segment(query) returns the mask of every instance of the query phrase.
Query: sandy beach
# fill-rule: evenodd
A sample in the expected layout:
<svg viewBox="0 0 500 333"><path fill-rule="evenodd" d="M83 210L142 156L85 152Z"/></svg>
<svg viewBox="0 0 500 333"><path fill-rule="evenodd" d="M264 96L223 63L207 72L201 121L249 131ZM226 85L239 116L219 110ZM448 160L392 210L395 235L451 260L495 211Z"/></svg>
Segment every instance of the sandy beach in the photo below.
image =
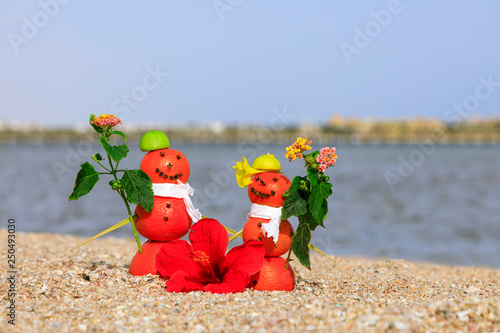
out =
<svg viewBox="0 0 500 333"><path fill-rule="evenodd" d="M50 234L16 233L15 294L15 325L8 324L7 307L10 303L8 279L11 275L7 264L7 230L0 229L2 260L1 264L2 316L0 331L15 332L45 332L58 331L81 332L119 332L136 331L147 332L180 331L203 332L213 331L264 332L344 331L361 332L486 332L500 331L500 269L490 268L445 266L396 260L335 257L335 263L319 256L312 256L312 272L295 263L297 282L294 292L259 292L251 290L236 294L220 295L198 292L186 294L167 293L164 288L164 281L155 276L134 277L128 274L128 265L136 250L134 239L101 238L73 251L68 251L83 241L80 237Z"/></svg>

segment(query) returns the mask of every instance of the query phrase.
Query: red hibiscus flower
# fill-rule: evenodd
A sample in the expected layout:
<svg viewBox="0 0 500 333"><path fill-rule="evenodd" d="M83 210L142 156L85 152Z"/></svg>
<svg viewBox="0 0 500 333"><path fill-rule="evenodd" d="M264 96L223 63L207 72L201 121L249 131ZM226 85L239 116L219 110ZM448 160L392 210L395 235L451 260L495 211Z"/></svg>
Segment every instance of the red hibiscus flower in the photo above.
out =
<svg viewBox="0 0 500 333"><path fill-rule="evenodd" d="M174 240L164 245L157 256L157 268L160 275L169 278L166 284L166 291L174 292L208 291L214 293L233 293L243 291L249 282L251 276L262 269L265 250L261 241L249 241L232 249L226 254L228 243L228 235L226 230L217 220L205 218L193 225L189 234L190 244L184 240Z"/></svg>

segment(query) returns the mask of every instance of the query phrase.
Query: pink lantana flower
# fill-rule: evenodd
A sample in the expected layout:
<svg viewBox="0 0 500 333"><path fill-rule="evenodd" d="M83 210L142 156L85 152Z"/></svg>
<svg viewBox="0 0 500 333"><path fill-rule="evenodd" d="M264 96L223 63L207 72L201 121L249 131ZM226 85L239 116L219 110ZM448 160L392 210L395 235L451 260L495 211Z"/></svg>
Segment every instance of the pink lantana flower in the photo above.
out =
<svg viewBox="0 0 500 333"><path fill-rule="evenodd" d="M92 120L91 124L103 128L109 128L114 127L120 124L121 124L121 120L117 117L113 115L108 114L104 114L97 117L96 117Z"/></svg>
<svg viewBox="0 0 500 333"><path fill-rule="evenodd" d="M326 147L321 149L320 150L320 154L316 156L316 161L318 164L318 170L321 172L325 172L326 169L331 166L335 164L338 157L335 153L337 148L333 147L329 148L330 147Z"/></svg>

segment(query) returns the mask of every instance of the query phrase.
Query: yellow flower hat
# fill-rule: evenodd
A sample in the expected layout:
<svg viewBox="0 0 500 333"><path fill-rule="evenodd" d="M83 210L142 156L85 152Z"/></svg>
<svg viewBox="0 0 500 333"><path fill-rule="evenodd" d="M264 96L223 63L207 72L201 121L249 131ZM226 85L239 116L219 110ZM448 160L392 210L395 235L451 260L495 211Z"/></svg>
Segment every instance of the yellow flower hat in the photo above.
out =
<svg viewBox="0 0 500 333"><path fill-rule="evenodd" d="M270 171L279 172L281 168L279 161L271 154L259 156L255 161L251 167L244 156L242 157L243 161L240 161L233 167L236 171L236 179L239 186L243 188L251 184L251 178L256 174Z"/></svg>
<svg viewBox="0 0 500 333"><path fill-rule="evenodd" d="M238 161L236 165L232 168L236 170L236 178L238 185L242 188L243 188L251 184L251 177L259 173L265 172L265 170L261 170L252 168L247 161L245 157L242 157L243 161Z"/></svg>

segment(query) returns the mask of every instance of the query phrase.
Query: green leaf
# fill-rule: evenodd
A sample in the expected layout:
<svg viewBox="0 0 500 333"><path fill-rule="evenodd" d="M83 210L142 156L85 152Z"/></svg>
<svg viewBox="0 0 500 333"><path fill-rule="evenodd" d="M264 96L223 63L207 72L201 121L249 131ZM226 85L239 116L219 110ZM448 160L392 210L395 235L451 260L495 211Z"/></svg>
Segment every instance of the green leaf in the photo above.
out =
<svg viewBox="0 0 500 333"><path fill-rule="evenodd" d="M122 159L126 157L129 150L129 149L126 144L124 144L117 146L113 146L108 143L104 137L100 137L99 140L107 154L110 156L113 161L118 162Z"/></svg>
<svg viewBox="0 0 500 333"><path fill-rule="evenodd" d="M299 216L299 221L302 223L306 223L311 231L314 231L318 225L320 225L324 227L323 222L324 221L317 221L314 217L309 210L304 214L305 215Z"/></svg>
<svg viewBox="0 0 500 333"><path fill-rule="evenodd" d="M307 201L302 198L298 190L295 190L288 195L284 203L282 210L282 219L287 219L292 216L298 216L302 215L307 212Z"/></svg>
<svg viewBox="0 0 500 333"><path fill-rule="evenodd" d="M90 117L89 122L90 124L93 128L98 134L102 134L104 132L103 128L102 128L91 123L96 116L93 114L91 114Z"/></svg>
<svg viewBox="0 0 500 333"><path fill-rule="evenodd" d="M300 185L300 181L304 178L300 176L295 176L288 190L289 194L290 193L299 189Z"/></svg>
<svg viewBox="0 0 500 333"><path fill-rule="evenodd" d="M99 180L99 173L95 171L94 167L88 162L86 162L81 165L81 168L78 173L75 182L74 186L73 191L69 197L69 200L77 200L78 198L87 194L92 190L94 186Z"/></svg>
<svg viewBox="0 0 500 333"><path fill-rule="evenodd" d="M306 224L300 223L294 235L291 242L291 248L293 252L299 261L302 265L310 270L310 263L309 250L308 245L311 239L311 233Z"/></svg>
<svg viewBox="0 0 500 333"><path fill-rule="evenodd" d="M308 168L307 170L308 176L309 181L311 186L311 189L317 185L318 181L318 175L317 171L314 171Z"/></svg>
<svg viewBox="0 0 500 333"><path fill-rule="evenodd" d="M128 201L134 204L137 204L143 207L147 212L151 212L153 207L154 201L154 194L152 188L152 181L148 175L144 171L140 170L125 170L122 179L121 178L122 185L126 193Z"/></svg>
<svg viewBox="0 0 500 333"><path fill-rule="evenodd" d="M325 217L328 211L328 206L327 199L332 193L331 189L332 185L326 182L319 182L312 190L308 205L309 210L310 210L312 215L317 222L323 227L324 216Z"/></svg>
<svg viewBox="0 0 500 333"><path fill-rule="evenodd" d="M115 134L120 135L127 143L128 141L124 133L120 131L115 130L111 132L110 135Z"/></svg>

